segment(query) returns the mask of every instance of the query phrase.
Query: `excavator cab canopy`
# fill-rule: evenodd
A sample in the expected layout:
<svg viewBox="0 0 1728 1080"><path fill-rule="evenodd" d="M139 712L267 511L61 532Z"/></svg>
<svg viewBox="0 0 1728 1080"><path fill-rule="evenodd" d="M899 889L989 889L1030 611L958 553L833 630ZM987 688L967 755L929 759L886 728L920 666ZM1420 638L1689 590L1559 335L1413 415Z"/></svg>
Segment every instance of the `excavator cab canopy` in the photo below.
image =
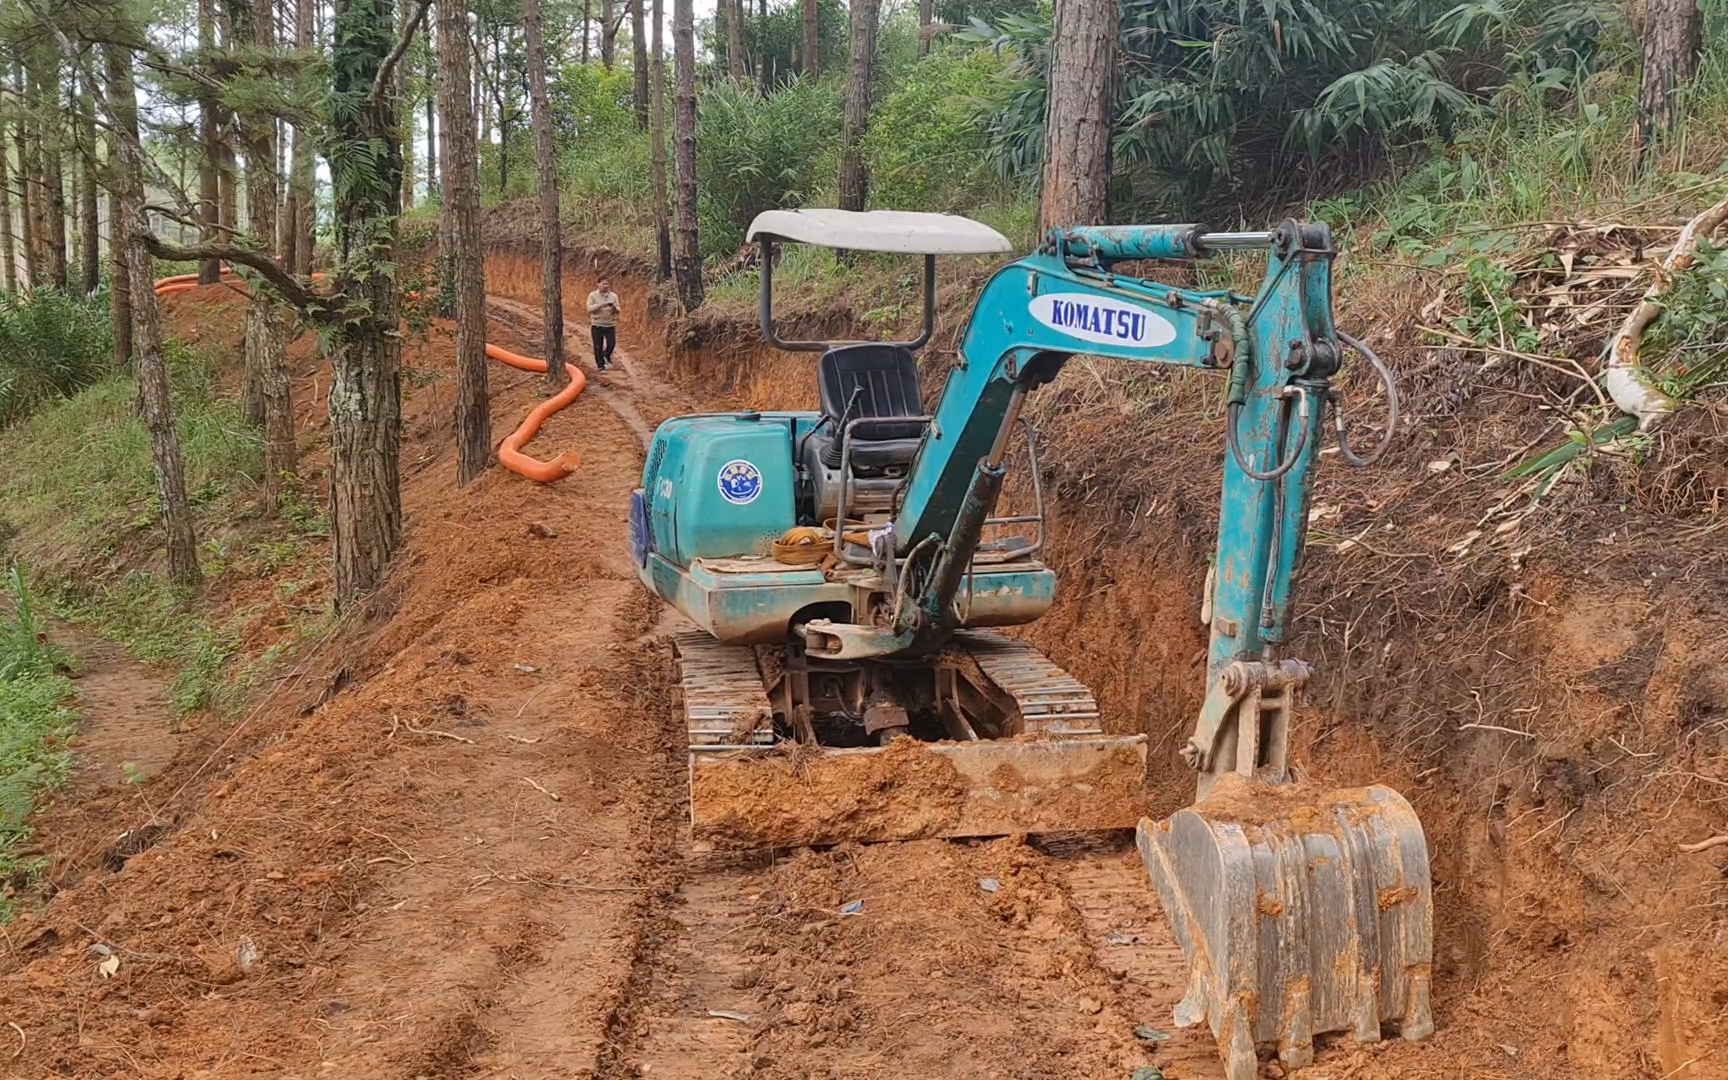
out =
<svg viewBox="0 0 1728 1080"><path fill-rule="evenodd" d="M761 244L759 306L760 328L764 340L784 350L825 352L847 342L780 340L773 329L772 304L773 244L786 241L840 250L922 255L924 260L922 333L911 341L874 344L916 350L928 342L933 332L935 307L935 259L942 255L988 255L1012 252L1009 240L991 227L961 216L923 212L880 210L859 212L834 209L769 210L755 217L746 238Z"/></svg>

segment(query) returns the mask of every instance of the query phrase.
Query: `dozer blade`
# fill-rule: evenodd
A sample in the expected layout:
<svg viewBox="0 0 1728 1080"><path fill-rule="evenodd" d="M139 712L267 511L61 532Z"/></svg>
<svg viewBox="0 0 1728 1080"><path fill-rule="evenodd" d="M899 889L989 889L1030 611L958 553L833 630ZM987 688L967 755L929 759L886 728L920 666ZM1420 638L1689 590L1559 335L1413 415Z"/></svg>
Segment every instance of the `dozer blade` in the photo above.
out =
<svg viewBox="0 0 1728 1080"><path fill-rule="evenodd" d="M879 748L828 749L789 743L770 751L744 750L691 754L691 812L694 838L722 848L757 848L1131 828L1144 812L1142 785L1146 755L1144 735L1014 739L929 743L903 737Z"/></svg>
<svg viewBox="0 0 1728 1080"><path fill-rule="evenodd" d="M1160 822L1140 821L1137 846L1191 969L1189 988L1174 1017L1179 1027L1207 1021L1225 1060L1227 1080L1255 1080L1257 1044L1274 1044L1288 1070L1310 1065L1316 1034L1345 1030L1364 1042L1379 1041L1383 1022L1396 1024L1401 1037L1417 1042L1431 1034L1432 894L1424 832L1410 804L1396 792L1381 786L1327 792L1301 784L1270 785L1228 773L1206 799Z"/></svg>

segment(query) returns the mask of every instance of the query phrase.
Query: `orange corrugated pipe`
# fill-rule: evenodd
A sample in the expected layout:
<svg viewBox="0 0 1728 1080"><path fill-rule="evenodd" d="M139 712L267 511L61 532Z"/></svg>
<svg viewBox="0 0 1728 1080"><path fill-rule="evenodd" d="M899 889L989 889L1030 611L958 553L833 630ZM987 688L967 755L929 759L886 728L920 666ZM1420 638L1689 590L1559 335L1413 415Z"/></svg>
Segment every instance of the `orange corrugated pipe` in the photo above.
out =
<svg viewBox="0 0 1728 1080"><path fill-rule="evenodd" d="M536 406L517 429L501 442L498 452L498 461L507 469L536 482L549 483L557 481L574 472L581 461L575 451L565 451L549 462L537 460L522 453L522 447L533 438L547 419L573 402L585 390L585 375L573 364L565 364L570 383L557 394ZM488 343L484 349L488 357L519 370L542 373L547 369L546 360L521 355Z"/></svg>

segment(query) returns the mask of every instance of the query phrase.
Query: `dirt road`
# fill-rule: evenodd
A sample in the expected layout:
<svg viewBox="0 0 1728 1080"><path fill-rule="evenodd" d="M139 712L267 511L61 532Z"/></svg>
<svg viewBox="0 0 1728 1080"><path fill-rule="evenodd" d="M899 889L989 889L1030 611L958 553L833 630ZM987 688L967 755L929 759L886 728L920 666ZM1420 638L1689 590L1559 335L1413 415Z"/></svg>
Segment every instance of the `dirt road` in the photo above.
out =
<svg viewBox="0 0 1728 1080"><path fill-rule="evenodd" d="M1007 840L836 849L750 863L692 854L687 837L681 729L669 710L666 635L679 626L636 582L625 550L625 511L651 421L689 406L635 368L626 363L547 428L538 445L579 448L582 471L559 485L539 487L496 469L464 490L454 488L446 383L414 394L404 472L410 537L394 577L370 608L313 651L241 726L195 733L130 801L81 817L76 787L45 828L98 835L147 819L172 826L113 871L84 867L45 911L11 926L0 978L0 1013L19 1033L6 1076L279 1077L1126 1077L1135 1066L1157 1063L1170 1078L1219 1076L1208 1040L1168 1029L1184 971L1125 837L1032 846ZM533 353L534 312L500 301L493 340ZM532 401L532 380L493 372L498 433ZM137 717L128 711L110 749L94 738L94 755L134 754ZM449 332L434 331L416 363L449 367ZM102 717L104 684L87 679L83 691Z"/></svg>

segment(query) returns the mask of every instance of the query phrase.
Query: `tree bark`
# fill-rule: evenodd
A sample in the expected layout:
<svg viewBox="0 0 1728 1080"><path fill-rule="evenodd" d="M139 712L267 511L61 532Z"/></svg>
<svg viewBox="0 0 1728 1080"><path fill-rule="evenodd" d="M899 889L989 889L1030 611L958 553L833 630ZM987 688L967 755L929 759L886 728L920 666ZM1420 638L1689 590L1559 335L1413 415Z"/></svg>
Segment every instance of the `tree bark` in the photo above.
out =
<svg viewBox="0 0 1728 1080"><path fill-rule="evenodd" d="M851 7L850 47L844 108L838 199L840 209L862 211L867 203L868 179L862 144L867 129L871 102L871 86L878 28L879 0L853 0Z"/></svg>
<svg viewBox="0 0 1728 1080"><path fill-rule="evenodd" d="M1643 56L1638 133L1639 148L1647 149L1676 126L1683 112L1676 108L1676 98L1696 77L1700 58L1702 19L1696 0L1647 0L1642 34Z"/></svg>
<svg viewBox="0 0 1728 1080"><path fill-rule="evenodd" d="M40 152L43 204L40 212L44 227L42 237L46 259L45 267L47 284L65 291L69 285L67 214L63 160L65 146L62 140L63 103L57 84L59 73L58 66L51 66L47 72L37 71L33 76L35 104L42 119L37 128Z"/></svg>
<svg viewBox="0 0 1728 1080"><path fill-rule="evenodd" d="M394 270L401 164L400 137L393 96L371 93L395 41L391 0L335 0L332 52L334 78L329 118L332 142L344 152L330 154L334 189L336 246L335 293L359 308L354 318L337 321L327 340L333 375L328 395L331 451L330 491L336 607L344 610L381 583L402 536L399 470L401 418L400 374L399 289Z"/></svg>
<svg viewBox="0 0 1728 1080"><path fill-rule="evenodd" d="M123 369L132 363L133 349L133 317L130 286L129 253L131 246L123 229L120 198L114 193L117 187L115 177L121 156L115 148L114 140L110 140L110 157L109 231L111 335L113 342L113 357L116 368Z"/></svg>
<svg viewBox="0 0 1728 1080"><path fill-rule="evenodd" d="M148 434L165 531L169 581L178 588L196 588L201 578L180 447L173 419L166 362L163 353L160 321L152 279L152 260L137 236L146 229L142 147L139 142L131 52L115 46L105 46L109 106L119 154L116 233L129 247L128 268L143 415Z"/></svg>
<svg viewBox="0 0 1728 1080"><path fill-rule="evenodd" d="M14 137L18 156L21 232L21 238L24 251L26 285L34 289L41 283L39 205L41 201L37 188L35 147L36 143L30 132L31 124L28 112L20 115ZM21 73L18 78L18 85L21 92L24 84Z"/></svg>
<svg viewBox="0 0 1728 1080"><path fill-rule="evenodd" d="M400 207L405 212L411 210L415 203L414 181L415 173L414 154L415 140L413 136L414 114L413 102L408 93L407 64L399 63L396 68L392 87L397 99L398 107L403 119L404 136L401 142L403 159L401 198ZM413 3L403 3L398 8L398 37L405 35Z"/></svg>
<svg viewBox="0 0 1728 1080"><path fill-rule="evenodd" d="M524 0L523 10L531 107L531 122L534 133L541 228L543 335L542 354L547 363L546 380L548 391L555 392L565 384L562 294L562 252L556 154L548 95L543 17L540 0ZM634 10L641 0L631 0Z"/></svg>
<svg viewBox="0 0 1728 1080"><path fill-rule="evenodd" d="M669 280L672 275L672 250L666 169L665 92L664 52L662 38L663 0L654 0L652 38L651 148L651 174L656 250L656 273L659 280Z"/></svg>
<svg viewBox="0 0 1728 1080"><path fill-rule="evenodd" d="M438 198L440 157L437 136L438 127L437 116L438 77L432 25L428 25L425 30L426 50L425 78L426 82L425 107L426 136L425 147L425 165L427 181L427 199Z"/></svg>
<svg viewBox="0 0 1728 1080"><path fill-rule="evenodd" d="M918 16L919 32L916 51L916 55L921 58L929 54L933 34L934 8L933 0L919 0L918 7Z"/></svg>
<svg viewBox="0 0 1728 1080"><path fill-rule="evenodd" d="M801 0L802 28L802 74L807 78L813 79L818 76L820 69L820 49L818 0Z"/></svg>
<svg viewBox="0 0 1728 1080"><path fill-rule="evenodd" d="M645 33L644 0L628 0L631 9L633 62L633 100L637 129L644 132L648 129L650 117L650 74L648 56L648 41Z"/></svg>
<svg viewBox="0 0 1728 1080"><path fill-rule="evenodd" d="M580 63L586 65L590 60L590 55L592 0L583 0L581 22Z"/></svg>
<svg viewBox="0 0 1728 1080"><path fill-rule="evenodd" d="M702 266L698 238L697 215L695 66L693 0L673 0L674 71L674 164L677 193L676 214L677 239L675 261L676 289L686 312L699 308L703 300Z"/></svg>
<svg viewBox="0 0 1728 1080"><path fill-rule="evenodd" d="M472 55L466 0L439 0L437 29L442 73L440 110L443 115L445 148L441 225L450 245L448 263L453 288L457 329L457 410L458 482L464 484L482 474L492 460L487 361L485 355L485 299L479 225L479 172L474 115L466 97L473 78L469 69Z"/></svg>
<svg viewBox="0 0 1728 1080"><path fill-rule="evenodd" d="M615 6L616 0L602 0L602 22L601 57L603 66L609 70L614 66L616 58L616 36L621 28L625 13L617 12ZM631 1L625 0L627 4Z"/></svg>
<svg viewBox="0 0 1728 1080"><path fill-rule="evenodd" d="M4 285L7 291L16 293L18 289L18 256L10 184L6 129L6 122L0 118L0 256L4 261Z"/></svg>
<svg viewBox="0 0 1728 1080"><path fill-rule="evenodd" d="M726 7L726 58L728 75L735 82L742 82L747 76L745 65L745 53L743 31L743 7L742 0L717 0L717 12L721 6Z"/></svg>
<svg viewBox="0 0 1728 1080"><path fill-rule="evenodd" d="M80 289L87 297L100 287L100 242L99 181L100 166L98 159L93 95L87 91L80 97L79 153L80 201Z"/></svg>
<svg viewBox="0 0 1728 1080"><path fill-rule="evenodd" d="M245 328L246 418L262 426L264 437L264 470L261 499L263 513L273 517L280 509L284 484L290 483L298 465L286 353L286 322L280 301L271 290L258 285L250 290ZM275 119L267 112L255 111L239 116L247 158L247 208L252 247L271 252L277 232L278 186ZM274 0L250 0L251 8L239 4L233 14L237 41L257 54L274 55Z"/></svg>
<svg viewBox="0 0 1728 1080"><path fill-rule="evenodd" d="M287 217L288 233L292 240L284 246L284 265L294 273L302 276L310 274L314 265L316 206L316 158L310 124L295 127L291 157ZM316 14L313 0L295 0L295 45L297 52L304 56L313 52Z"/></svg>
<svg viewBox="0 0 1728 1080"><path fill-rule="evenodd" d="M217 243L224 239L218 227L221 219L221 195L219 177L221 158L218 111L213 90L208 90L198 99L199 125L202 153L199 164L199 209L203 226L200 235L203 244ZM215 48L214 0L197 0L197 26L200 55L209 56ZM200 284L216 284L220 279L220 260L209 259L200 262L198 270Z"/></svg>
<svg viewBox="0 0 1728 1080"><path fill-rule="evenodd" d="M1118 5L1110 0L1056 0L1044 132L1039 232L1053 227L1102 224L1108 220L1112 103L1110 75L1118 26Z"/></svg>

